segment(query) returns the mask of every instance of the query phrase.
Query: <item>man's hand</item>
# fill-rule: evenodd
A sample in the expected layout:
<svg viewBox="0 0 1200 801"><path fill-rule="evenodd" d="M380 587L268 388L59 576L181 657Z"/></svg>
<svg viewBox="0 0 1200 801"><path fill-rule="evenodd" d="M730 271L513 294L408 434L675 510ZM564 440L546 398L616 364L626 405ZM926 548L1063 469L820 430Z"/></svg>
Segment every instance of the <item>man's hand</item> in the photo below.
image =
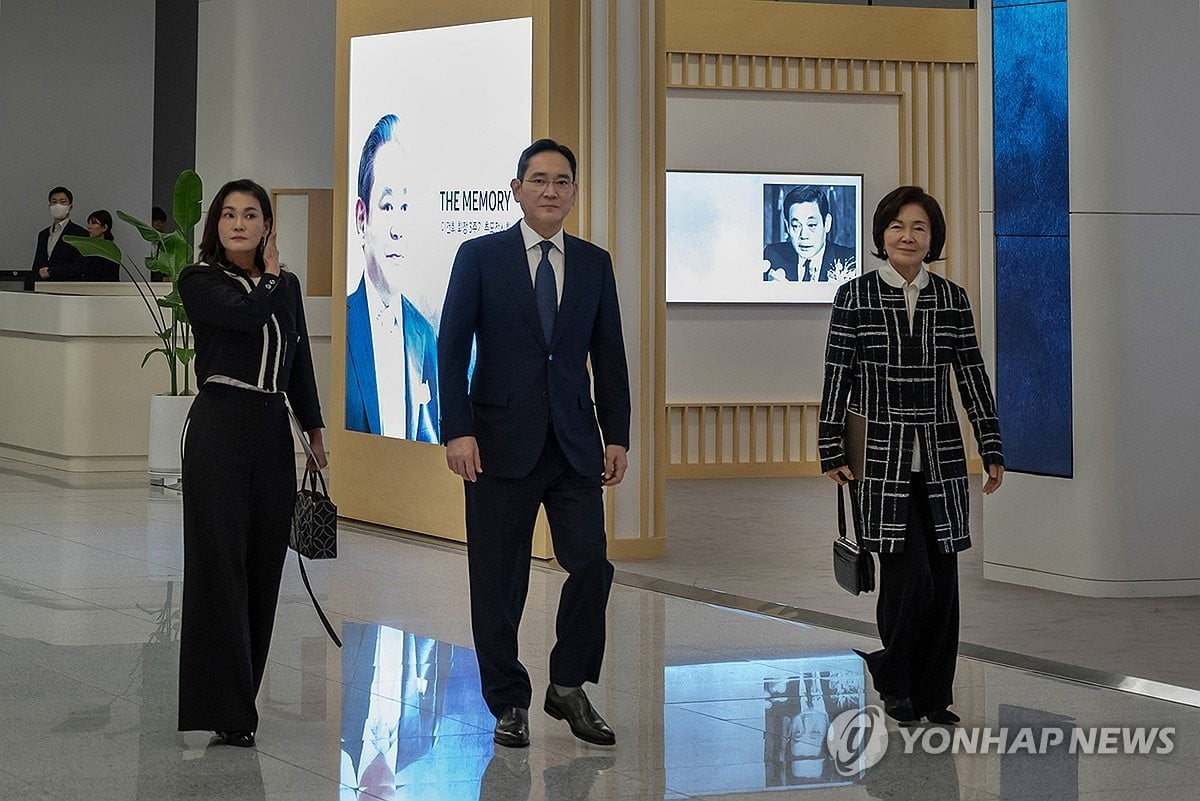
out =
<svg viewBox="0 0 1200 801"><path fill-rule="evenodd" d="M474 483L482 471L477 441L474 436L464 436L452 439L447 442L447 463L450 470L465 480Z"/></svg>
<svg viewBox="0 0 1200 801"><path fill-rule="evenodd" d="M50 276L48 266L44 266L38 269L38 276L44 280L48 280Z"/></svg>
<svg viewBox="0 0 1200 801"><path fill-rule="evenodd" d="M843 465L825 472L826 476L840 485L843 485L855 479L850 469L847 465Z"/></svg>
<svg viewBox="0 0 1200 801"><path fill-rule="evenodd" d="M624 446L616 445L608 445L605 450L605 468L602 478L602 486L615 486L621 482L628 467L627 450Z"/></svg>
<svg viewBox="0 0 1200 801"><path fill-rule="evenodd" d="M997 464L993 464L987 467L988 477L982 489L983 494L988 495L996 491L1002 485L1004 471L1004 467Z"/></svg>

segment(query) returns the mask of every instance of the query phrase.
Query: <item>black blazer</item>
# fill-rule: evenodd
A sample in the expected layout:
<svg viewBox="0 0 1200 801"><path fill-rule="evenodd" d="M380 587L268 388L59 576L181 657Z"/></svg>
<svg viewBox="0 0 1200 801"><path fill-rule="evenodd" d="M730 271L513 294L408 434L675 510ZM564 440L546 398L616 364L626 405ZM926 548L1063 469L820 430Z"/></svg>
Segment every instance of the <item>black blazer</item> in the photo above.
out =
<svg viewBox="0 0 1200 801"><path fill-rule="evenodd" d="M608 252L584 240L564 234L564 272L562 296L551 341L547 344L540 323L520 223L509 229L467 241L459 249L452 268L438 338L442 442L472 434L478 441L482 470L500 478L520 478L530 473L540 456L550 423L566 457L579 474L600 476L604 468L603 443L628 447L631 409L627 367L613 266ZM473 339L477 342L477 357L468 393L468 375Z"/></svg>
<svg viewBox="0 0 1200 801"><path fill-rule="evenodd" d="M35 279L41 278L36 274L40 268L49 265L49 280L85 280L86 262L78 250L64 241L65 236L88 236L87 229L69 220L51 253L47 254L47 246L49 239L50 227L41 230L38 234L37 247L31 268Z"/></svg>
<svg viewBox="0 0 1200 801"><path fill-rule="evenodd" d="M179 293L191 325L195 350L193 364L198 384L201 388L210 376L223 375L271 392L284 392L305 432L324 427L318 396L300 284L295 274L284 271L274 280L267 276L255 283L238 269L201 263L185 268L179 278Z"/></svg>

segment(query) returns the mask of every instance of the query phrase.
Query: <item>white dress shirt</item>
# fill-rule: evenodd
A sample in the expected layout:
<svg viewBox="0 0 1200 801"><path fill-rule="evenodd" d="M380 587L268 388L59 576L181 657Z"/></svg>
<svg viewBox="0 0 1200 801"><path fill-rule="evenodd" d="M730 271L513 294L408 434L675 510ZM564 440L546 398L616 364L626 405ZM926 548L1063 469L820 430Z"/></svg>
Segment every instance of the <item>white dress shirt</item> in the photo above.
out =
<svg viewBox="0 0 1200 801"><path fill-rule="evenodd" d="M47 238L46 253L48 258L53 251L66 226L69 222L71 218L67 217L60 221L56 221L50 226L48 240Z"/></svg>
<svg viewBox="0 0 1200 801"><path fill-rule="evenodd" d="M918 296L921 290L929 284L930 278L923 264L919 269L918 273L912 282L907 282L890 263L886 263L878 269L881 279L891 286L902 290L905 297L910 333L913 327ZM912 472L922 472L922 467L920 443L916 442L913 451Z"/></svg>
<svg viewBox="0 0 1200 801"><path fill-rule="evenodd" d="M564 240L562 228L547 240L531 228L525 221L521 220L520 225L528 260L531 278L531 284L535 285L537 269L542 253L539 243L545 240L550 241L553 245L549 252L548 257L554 274L557 302L561 304L565 271Z"/></svg>
<svg viewBox="0 0 1200 801"><path fill-rule="evenodd" d="M432 394L428 384L419 381L409 365L404 340L401 295L395 295L390 305L386 305L374 284L368 277L365 281L378 395L381 432L384 436L406 438L408 429L408 408L406 402L406 391L411 383L413 408L429 402Z"/></svg>

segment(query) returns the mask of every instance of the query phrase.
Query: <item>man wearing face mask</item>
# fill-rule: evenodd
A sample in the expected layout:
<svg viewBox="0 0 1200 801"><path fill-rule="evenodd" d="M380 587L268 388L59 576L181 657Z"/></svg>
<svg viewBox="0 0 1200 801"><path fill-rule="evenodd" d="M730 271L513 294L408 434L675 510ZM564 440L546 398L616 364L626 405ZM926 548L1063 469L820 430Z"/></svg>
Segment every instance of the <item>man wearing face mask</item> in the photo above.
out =
<svg viewBox="0 0 1200 801"><path fill-rule="evenodd" d="M76 248L63 241L66 236L88 236L87 229L71 221L70 215L73 204L73 194L66 188L58 185L48 193L49 209L53 221L51 225L39 232L37 248L31 269L35 279L63 281L72 280L82 280L86 262Z"/></svg>

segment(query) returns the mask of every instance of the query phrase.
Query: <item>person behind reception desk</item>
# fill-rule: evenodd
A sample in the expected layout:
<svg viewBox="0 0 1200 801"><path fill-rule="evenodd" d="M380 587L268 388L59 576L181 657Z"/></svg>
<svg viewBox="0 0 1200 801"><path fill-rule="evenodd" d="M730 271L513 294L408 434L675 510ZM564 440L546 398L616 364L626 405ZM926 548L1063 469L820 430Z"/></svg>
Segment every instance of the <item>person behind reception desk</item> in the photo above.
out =
<svg viewBox="0 0 1200 801"><path fill-rule="evenodd" d="M1002 486L1004 459L995 402L977 338L966 290L923 267L939 258L946 239L946 221L937 201L917 186L901 186L882 198L873 216L874 255L886 262L879 268L843 284L836 293L829 328L818 434L822 472L840 485L850 483L855 525L863 548L879 555L880 572L877 623L883 649L862 653L888 716L906 723L925 718L938 725L959 722L951 706L959 632L958 553L970 547L967 460L949 382L952 369L987 475L981 491L988 495ZM844 435L849 414L865 417L865 457L855 454L860 464L851 466Z"/></svg>
<svg viewBox="0 0 1200 801"><path fill-rule="evenodd" d="M35 280L67 281L72 280L83 280L86 262L77 249L62 240L66 236L88 236L88 230L70 220L70 214L73 207L73 195L67 187L57 186L48 193L49 208L52 224L38 233L37 247L31 269Z"/></svg>
<svg viewBox="0 0 1200 801"><path fill-rule="evenodd" d="M158 205L152 207L151 218L151 227L160 233L166 233L167 223L167 217L165 211ZM168 277L164 274L156 271L151 271L150 276L152 281L159 282L166 281ZM157 258L161 246L156 243L149 257Z"/></svg>
<svg viewBox="0 0 1200 801"><path fill-rule="evenodd" d="M183 269L177 286L194 334L194 369L200 391L190 409L182 448L184 580L180 642L178 729L215 731L220 743L252 748L259 718L255 702L266 667L296 492L293 443L288 403L311 443L310 470L326 467L322 419L299 279L280 265L269 195L258 183L244 179L224 184L209 208L199 249L202 262Z"/></svg>
<svg viewBox="0 0 1200 801"><path fill-rule="evenodd" d="M85 259L84 281L102 281L111 282L120 280L120 265L99 256L90 256ZM103 238L109 241L115 241L112 232L112 215L107 211L102 209L92 212L87 219L87 229L89 237L98 238Z"/></svg>
<svg viewBox="0 0 1200 801"><path fill-rule="evenodd" d="M607 558L602 487L619 484L627 470L631 407L627 366L613 265L609 252L562 230L577 194L575 157L570 149L550 139L538 139L522 152L510 187L524 218L511 228L463 242L453 262L438 340L447 467L464 481L471 620L484 699L496 719L493 741L505 747L528 747L531 680L518 657L518 630L528 588L533 530L540 506L546 510L556 558L568 574L561 593L544 710L556 719L566 719L575 737L599 745L615 744L614 732L590 703L581 685L598 681L604 653L606 608L614 570ZM474 374L468 379L473 340L478 347Z"/></svg>
<svg viewBox="0 0 1200 801"><path fill-rule="evenodd" d="M784 220L788 241L767 244L762 258L770 263L763 275L763 281L824 282L836 278L854 269L856 261L855 249L836 244L829 235L834 223L825 190L818 186L802 185L794 188L786 195L783 204Z"/></svg>
<svg viewBox="0 0 1200 801"><path fill-rule="evenodd" d="M378 120L363 145L359 164L355 222L366 262L358 287L347 298L347 336L345 413L346 430L439 444L440 438L436 332L432 324L402 291L407 271L422 268L408 261L409 245L405 230L409 202L406 171L411 169L408 151L396 138L400 121L391 113Z"/></svg>

